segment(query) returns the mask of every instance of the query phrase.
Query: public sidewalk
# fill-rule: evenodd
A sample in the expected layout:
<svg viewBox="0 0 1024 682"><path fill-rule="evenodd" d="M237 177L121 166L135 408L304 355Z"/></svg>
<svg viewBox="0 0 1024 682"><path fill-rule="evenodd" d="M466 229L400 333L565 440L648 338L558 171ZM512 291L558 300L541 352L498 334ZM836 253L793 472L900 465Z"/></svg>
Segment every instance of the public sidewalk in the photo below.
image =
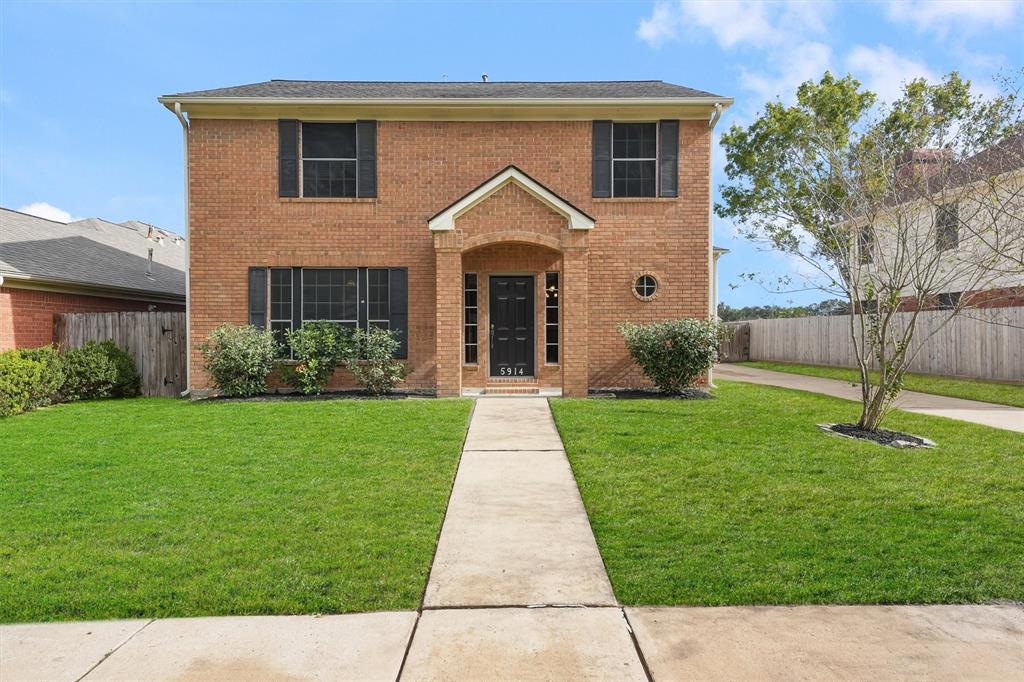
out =
<svg viewBox="0 0 1024 682"><path fill-rule="evenodd" d="M1024 679L1024 608L1018 605L947 606L665 607L621 608L616 602L568 462L545 400L533 398L485 398L477 401L422 606L418 611L324 616L263 616L12 625L0 626L0 680L423 680L569 680L862 679L887 680Z"/></svg>
<svg viewBox="0 0 1024 682"><path fill-rule="evenodd" d="M894 407L905 411L960 420L987 426L1024 433L1024 409L1016 407L902 390L895 400ZM844 381L768 370L736 364L717 364L712 372L715 378L774 386L817 393L854 401L861 401L860 386Z"/></svg>

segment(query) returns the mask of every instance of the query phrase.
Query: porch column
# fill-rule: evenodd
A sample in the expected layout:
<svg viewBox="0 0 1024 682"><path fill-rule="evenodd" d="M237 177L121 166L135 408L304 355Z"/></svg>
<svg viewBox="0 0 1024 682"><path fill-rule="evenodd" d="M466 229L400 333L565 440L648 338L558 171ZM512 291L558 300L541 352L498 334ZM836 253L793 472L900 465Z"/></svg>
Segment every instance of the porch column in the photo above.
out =
<svg viewBox="0 0 1024 682"><path fill-rule="evenodd" d="M454 243L454 232L435 234L436 276L436 389L438 397L461 396L462 392L462 278L462 260L461 251Z"/></svg>
<svg viewBox="0 0 1024 682"><path fill-rule="evenodd" d="M563 396L586 397L589 386L589 356L588 352L589 338L589 254L585 245L576 245L563 249L563 273L560 296L563 307L562 320L563 328L562 349L563 373Z"/></svg>

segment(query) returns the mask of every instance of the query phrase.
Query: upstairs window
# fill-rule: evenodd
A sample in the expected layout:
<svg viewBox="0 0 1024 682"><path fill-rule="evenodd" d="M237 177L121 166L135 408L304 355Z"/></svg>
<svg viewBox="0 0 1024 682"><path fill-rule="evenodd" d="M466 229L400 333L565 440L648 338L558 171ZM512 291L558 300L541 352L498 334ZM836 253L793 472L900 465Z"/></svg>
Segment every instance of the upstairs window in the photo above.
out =
<svg viewBox="0 0 1024 682"><path fill-rule="evenodd" d="M292 119L280 119L278 123L279 134L278 157L278 193L280 197L295 198L372 198L377 196L376 171L376 145L377 121L361 120L353 122L302 122Z"/></svg>
<svg viewBox="0 0 1024 682"><path fill-rule="evenodd" d="M657 157L657 123L613 123L612 132L612 177L613 197L656 197Z"/></svg>
<svg viewBox="0 0 1024 682"><path fill-rule="evenodd" d="M302 159L302 194L307 197L357 197L357 170L356 123L303 123L301 137Z"/></svg>
<svg viewBox="0 0 1024 682"><path fill-rule="evenodd" d="M937 209L935 221L936 243L936 248L939 252L957 248L959 243L959 221L958 204L954 203L942 206Z"/></svg>
<svg viewBox="0 0 1024 682"><path fill-rule="evenodd" d="M679 196L679 173L680 129L678 120L665 120L654 122L617 122L606 120L594 120L593 125L592 150L592 196L596 198L649 198L658 197L675 198Z"/></svg>
<svg viewBox="0 0 1024 682"><path fill-rule="evenodd" d="M875 235L873 227L867 226L858 230L857 234L859 263L864 264L869 264L873 262L874 258L874 249Z"/></svg>

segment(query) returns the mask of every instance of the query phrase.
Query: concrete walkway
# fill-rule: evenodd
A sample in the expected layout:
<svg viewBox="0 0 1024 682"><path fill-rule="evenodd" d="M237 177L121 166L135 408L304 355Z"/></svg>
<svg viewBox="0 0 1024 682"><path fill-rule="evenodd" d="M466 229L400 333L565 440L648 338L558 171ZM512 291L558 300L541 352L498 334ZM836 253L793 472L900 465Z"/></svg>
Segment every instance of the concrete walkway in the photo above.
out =
<svg viewBox="0 0 1024 682"><path fill-rule="evenodd" d="M896 408L915 413L961 420L987 426L1024 433L1024 409L1015 407L903 390L893 404ZM843 381L774 371L734 364L718 364L713 371L715 378L781 387L817 393L854 401L861 401L859 385Z"/></svg>
<svg viewBox="0 0 1024 682"><path fill-rule="evenodd" d="M1024 680L1024 608L1017 606L932 606L656 608L622 608L617 605L547 403L537 398L491 398L478 400L420 611L342 615L205 618L13 625L0 626L0 680L391 680L620 680L815 679L932 680L975 679Z"/></svg>

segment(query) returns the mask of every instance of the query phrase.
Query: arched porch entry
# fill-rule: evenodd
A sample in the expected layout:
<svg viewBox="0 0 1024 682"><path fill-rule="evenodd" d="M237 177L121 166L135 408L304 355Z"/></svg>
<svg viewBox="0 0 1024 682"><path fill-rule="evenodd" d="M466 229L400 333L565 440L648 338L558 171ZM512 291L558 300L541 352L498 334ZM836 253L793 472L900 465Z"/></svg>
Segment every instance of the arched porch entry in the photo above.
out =
<svg viewBox="0 0 1024 682"><path fill-rule="evenodd" d="M462 396L464 389L560 389L563 395L586 396L588 385L588 232L594 221L512 166L474 190L487 189L481 196L468 195L430 220L436 255L437 296L436 323L436 384L438 396ZM473 212L481 204L485 210Z"/></svg>

